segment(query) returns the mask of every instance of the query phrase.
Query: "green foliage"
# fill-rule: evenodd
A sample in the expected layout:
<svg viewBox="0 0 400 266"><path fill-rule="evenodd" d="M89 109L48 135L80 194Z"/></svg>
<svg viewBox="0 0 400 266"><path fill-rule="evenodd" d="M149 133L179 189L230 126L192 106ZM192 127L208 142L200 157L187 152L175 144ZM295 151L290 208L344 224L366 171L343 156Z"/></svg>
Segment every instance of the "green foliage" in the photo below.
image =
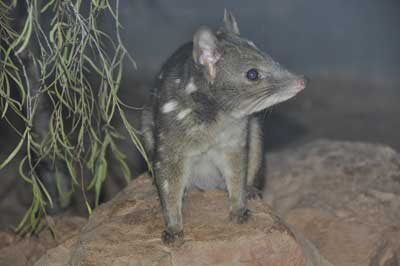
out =
<svg viewBox="0 0 400 266"><path fill-rule="evenodd" d="M91 0L87 10L81 7L83 0L52 0L48 1L26 0L27 12L23 25L18 33L11 26L10 11L16 8L16 1L6 4L0 0L0 85L0 116L20 135L20 140L16 147L0 165L0 170L22 150L26 154L20 165L20 176L32 186L33 196L32 205L22 220L18 228L21 233L34 232L40 229L41 219L46 213L46 204L53 205L52 200L46 188L36 174L35 169L40 161L46 159L65 161L72 183L71 191L77 187L83 190L94 189L96 197L96 205L98 204L101 187L107 175L108 166L106 154L112 154L118 162L127 181L132 177L124 155L118 148L115 141L122 137L110 123L116 117L120 117L130 138L144 158L148 162L144 149L138 138L138 134L129 122L124 112L125 105L118 96L118 91L122 78L123 64L125 59L136 65L121 41L118 8L119 0L113 8L108 0ZM41 100L44 96L49 99L51 112L48 133L40 139L32 129L35 115L41 107ZM98 25L99 16L110 15L115 23L115 36L109 36ZM88 188L83 188L82 174L78 174L84 165L89 169L93 176ZM19 131L7 117L13 112L26 124L23 133ZM15 86L19 91L19 99L11 98L11 90ZM51 19L45 21L40 19L44 14ZM39 156L39 160L34 160L34 155ZM89 212L92 207L86 202Z"/></svg>

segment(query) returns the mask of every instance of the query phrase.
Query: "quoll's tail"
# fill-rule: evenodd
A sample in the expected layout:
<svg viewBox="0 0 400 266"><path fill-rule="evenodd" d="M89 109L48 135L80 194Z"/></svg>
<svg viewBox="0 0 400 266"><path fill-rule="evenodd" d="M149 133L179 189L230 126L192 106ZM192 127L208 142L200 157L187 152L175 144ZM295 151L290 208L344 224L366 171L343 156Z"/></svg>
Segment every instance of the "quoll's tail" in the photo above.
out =
<svg viewBox="0 0 400 266"><path fill-rule="evenodd" d="M143 135L143 139L145 148L149 158L153 157L155 143L154 142L154 120L152 112L149 108L144 108L142 112L141 127L141 131Z"/></svg>

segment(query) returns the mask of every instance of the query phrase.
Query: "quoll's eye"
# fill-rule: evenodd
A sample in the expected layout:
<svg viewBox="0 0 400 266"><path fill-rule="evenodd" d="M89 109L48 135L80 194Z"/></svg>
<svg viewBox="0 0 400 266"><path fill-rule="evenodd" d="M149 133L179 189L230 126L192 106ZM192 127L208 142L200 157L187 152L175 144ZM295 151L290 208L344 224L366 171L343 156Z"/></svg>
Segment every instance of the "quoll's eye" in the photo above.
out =
<svg viewBox="0 0 400 266"><path fill-rule="evenodd" d="M253 69L255 68L248 70L246 74L247 79L251 81L255 81L259 79L259 71L258 73L257 69Z"/></svg>

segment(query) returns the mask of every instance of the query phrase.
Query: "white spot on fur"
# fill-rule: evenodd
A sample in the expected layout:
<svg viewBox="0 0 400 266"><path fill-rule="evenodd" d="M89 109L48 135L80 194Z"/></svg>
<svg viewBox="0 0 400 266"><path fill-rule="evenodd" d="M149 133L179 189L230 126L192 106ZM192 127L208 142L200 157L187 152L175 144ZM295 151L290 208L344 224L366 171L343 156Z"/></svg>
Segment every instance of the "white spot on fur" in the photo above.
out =
<svg viewBox="0 0 400 266"><path fill-rule="evenodd" d="M160 72L159 76L158 74L158 79L160 79L160 81L163 77L163 72Z"/></svg>
<svg viewBox="0 0 400 266"><path fill-rule="evenodd" d="M175 100L172 100L166 103L162 106L162 112L164 113L168 113L175 110L178 104Z"/></svg>
<svg viewBox="0 0 400 266"><path fill-rule="evenodd" d="M166 179L162 185L162 189L167 195L169 192L169 184L167 180Z"/></svg>
<svg viewBox="0 0 400 266"><path fill-rule="evenodd" d="M175 79L175 83L178 84L180 84L181 80L182 79Z"/></svg>
<svg viewBox="0 0 400 266"><path fill-rule="evenodd" d="M254 48L258 49L256 45L255 46L254 42L250 41L247 41L248 44Z"/></svg>
<svg viewBox="0 0 400 266"><path fill-rule="evenodd" d="M192 77L190 80L190 81L185 88L186 93L190 94L196 91L197 91L197 86L194 84L193 79Z"/></svg>
<svg viewBox="0 0 400 266"><path fill-rule="evenodd" d="M179 112L177 116L177 119L180 120L184 119L189 113L191 113L192 110L188 108L189 109L185 109Z"/></svg>
<svg viewBox="0 0 400 266"><path fill-rule="evenodd" d="M159 169L160 169L160 162L157 162L155 165L156 168Z"/></svg>

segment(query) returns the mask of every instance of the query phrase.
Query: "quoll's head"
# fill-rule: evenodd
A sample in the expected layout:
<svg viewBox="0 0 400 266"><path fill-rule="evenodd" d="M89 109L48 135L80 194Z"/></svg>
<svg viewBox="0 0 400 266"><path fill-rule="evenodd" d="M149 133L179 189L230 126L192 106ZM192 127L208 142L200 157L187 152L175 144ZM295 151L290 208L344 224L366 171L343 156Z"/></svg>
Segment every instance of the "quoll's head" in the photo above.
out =
<svg viewBox="0 0 400 266"><path fill-rule="evenodd" d="M222 108L231 112L234 116L241 117L264 109L278 103L289 99L305 88L306 84L306 79L302 76L296 75L283 68L280 64L276 62L268 55L261 51L250 41L239 36L239 29L236 20L230 12L225 11L223 28L215 33L210 29L206 27L199 28L194 35L193 42L193 56L196 66L202 70L201 72L208 81L214 97Z"/></svg>

